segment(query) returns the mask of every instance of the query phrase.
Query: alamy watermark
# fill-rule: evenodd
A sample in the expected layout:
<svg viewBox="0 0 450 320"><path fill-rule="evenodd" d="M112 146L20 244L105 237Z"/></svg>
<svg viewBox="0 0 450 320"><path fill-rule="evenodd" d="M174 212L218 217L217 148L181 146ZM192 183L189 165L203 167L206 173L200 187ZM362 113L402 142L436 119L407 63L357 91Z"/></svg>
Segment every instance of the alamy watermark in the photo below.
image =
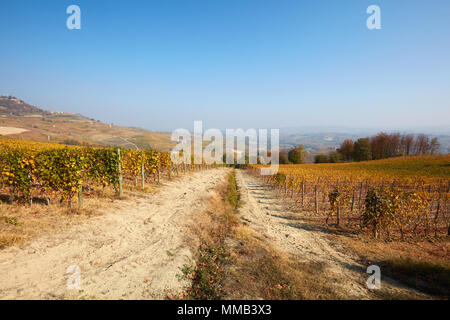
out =
<svg viewBox="0 0 450 320"><path fill-rule="evenodd" d="M368 289L372 290L377 289L377 290L381 288L381 274L380 267L376 265L370 265L367 269L367 273L372 275L367 279L366 284Z"/></svg>
<svg viewBox="0 0 450 320"><path fill-rule="evenodd" d="M81 288L81 270L79 266L77 265L72 265L68 267L66 271L66 275L70 275L67 280L66 285L67 289L70 290L80 290Z"/></svg>
<svg viewBox="0 0 450 320"><path fill-rule="evenodd" d="M180 128L173 131L171 140L179 143L171 150L171 160L176 164L184 163L189 164L200 164L204 163L209 164L268 164L268 167L261 168L261 175L272 175L277 173L279 165L279 129L270 129L270 147L268 141L268 129L260 129L227 129L225 131L225 144L223 131L216 129L208 129L203 132L203 125L202 121L194 121L194 130L193 135L189 130ZM210 143L204 147L204 142Z"/></svg>
<svg viewBox="0 0 450 320"><path fill-rule="evenodd" d="M81 8L77 5L71 5L66 8L66 12L69 16L66 21L66 25L69 30L81 30ZM381 29L381 10L379 6L374 4L367 7L366 13L371 15L366 19L366 25L369 30L377 30Z"/></svg>
<svg viewBox="0 0 450 320"><path fill-rule="evenodd" d="M66 12L66 13L70 15L67 19L66 21L66 25L69 30L77 29L77 30L81 29L81 10L79 6L77 5L71 5L67 7Z"/></svg>
<svg viewBox="0 0 450 320"><path fill-rule="evenodd" d="M366 25L369 30L377 30L381 29L381 10L379 6L377 5L371 5L367 8L366 13L371 15L366 19Z"/></svg>

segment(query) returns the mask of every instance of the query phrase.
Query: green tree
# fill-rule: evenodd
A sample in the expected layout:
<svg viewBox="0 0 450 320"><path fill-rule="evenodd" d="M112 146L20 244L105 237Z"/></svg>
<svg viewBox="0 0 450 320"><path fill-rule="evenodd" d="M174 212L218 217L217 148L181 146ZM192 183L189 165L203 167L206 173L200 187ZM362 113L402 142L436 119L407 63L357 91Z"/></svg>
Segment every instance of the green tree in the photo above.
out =
<svg viewBox="0 0 450 320"><path fill-rule="evenodd" d="M292 149L288 152L288 160L294 164L299 164L304 163L305 159L305 155L304 146L302 145L298 145L298 146Z"/></svg>
<svg viewBox="0 0 450 320"><path fill-rule="evenodd" d="M332 163L337 163L342 161L342 155L338 152L332 152L329 156L329 162Z"/></svg>
<svg viewBox="0 0 450 320"><path fill-rule="evenodd" d="M372 159L372 155L370 142L368 138L359 138L354 144L353 159L356 161L365 161L370 160Z"/></svg>
<svg viewBox="0 0 450 320"><path fill-rule="evenodd" d="M315 163L325 163L329 162L329 159L327 155L321 154L320 155L316 155L315 158Z"/></svg>
<svg viewBox="0 0 450 320"><path fill-rule="evenodd" d="M285 149L281 149L279 152L279 164L288 164L289 162L288 158L288 154L286 150Z"/></svg>

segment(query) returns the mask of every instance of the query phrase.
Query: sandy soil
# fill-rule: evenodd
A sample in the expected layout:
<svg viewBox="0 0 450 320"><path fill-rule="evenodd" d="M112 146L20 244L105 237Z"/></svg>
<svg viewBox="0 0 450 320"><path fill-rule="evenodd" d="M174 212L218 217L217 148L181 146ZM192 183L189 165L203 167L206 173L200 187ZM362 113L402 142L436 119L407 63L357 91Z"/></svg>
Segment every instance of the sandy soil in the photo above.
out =
<svg viewBox="0 0 450 320"><path fill-rule="evenodd" d="M137 200L123 201L118 209L105 210L104 215L94 218L83 224L74 226L67 232L41 237L23 248L12 247L0 252L0 299L164 299L169 294L179 293L188 283L179 279L180 269L183 265L192 263L193 255L186 242L185 234L193 220L194 213L205 210L206 203L203 199L214 195L213 188L224 179L228 170L224 169L217 169L209 171L197 172L181 178L177 181L169 182L156 193ZM67 274L68 266L77 265L80 269L80 289L67 289L67 281L72 278L76 268Z"/></svg>
<svg viewBox="0 0 450 320"><path fill-rule="evenodd" d="M248 226L268 238L268 240L275 248L292 255L299 259L317 262L324 266L322 274L316 274L331 279L335 284L338 299L369 299L377 297L367 289L366 282L370 275L366 273L367 267L361 264L357 256L345 250L341 244L330 240L327 236L326 228L319 228L301 220L301 214L291 212L282 199L259 179L239 169L236 176L240 194L244 204L240 210L241 218L248 223ZM427 298L427 296L406 287L391 279L384 276L381 269L381 291L383 291L383 297L422 298Z"/></svg>
<svg viewBox="0 0 450 320"><path fill-rule="evenodd" d="M4 135L19 134L27 131L29 130L15 127L6 127L0 126L0 135Z"/></svg>

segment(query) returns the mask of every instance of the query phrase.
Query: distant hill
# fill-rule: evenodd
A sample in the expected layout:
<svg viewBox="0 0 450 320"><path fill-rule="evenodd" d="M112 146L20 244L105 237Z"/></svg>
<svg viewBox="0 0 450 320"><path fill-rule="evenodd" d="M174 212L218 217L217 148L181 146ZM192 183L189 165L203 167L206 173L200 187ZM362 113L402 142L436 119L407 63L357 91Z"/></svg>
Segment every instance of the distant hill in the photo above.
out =
<svg viewBox="0 0 450 320"><path fill-rule="evenodd" d="M0 96L0 134L3 138L20 139L32 141L39 141L43 142L48 141L52 142L76 145L108 146L121 146L131 148L153 148L161 150L169 150L176 144L170 140L170 133L152 131L138 128L120 126L104 123L98 120L88 118L76 113L52 111L45 110L27 103L15 97L9 96Z"/></svg>
<svg viewBox="0 0 450 320"><path fill-rule="evenodd" d="M36 115L48 115L51 113L41 109L35 106L33 106L15 97L11 96L0 96L0 115L13 116Z"/></svg>

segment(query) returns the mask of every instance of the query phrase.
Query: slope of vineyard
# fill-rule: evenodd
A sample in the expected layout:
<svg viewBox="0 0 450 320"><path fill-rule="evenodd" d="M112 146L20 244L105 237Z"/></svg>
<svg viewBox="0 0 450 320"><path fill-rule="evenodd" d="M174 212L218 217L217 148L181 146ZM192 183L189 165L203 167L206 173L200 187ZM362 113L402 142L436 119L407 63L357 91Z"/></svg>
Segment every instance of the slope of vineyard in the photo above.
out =
<svg viewBox="0 0 450 320"><path fill-rule="evenodd" d="M309 174L313 174L319 176L326 174L335 177L348 177L364 179L368 178L401 179L411 180L412 179L437 180L450 178L450 155L439 155L435 156L418 156L391 158L381 160L358 162L336 163L313 164L291 165L280 165L280 172L287 172L294 171L298 173L302 171Z"/></svg>
<svg viewBox="0 0 450 320"><path fill-rule="evenodd" d="M160 132L131 127L122 126L106 123L86 117L82 115L68 112L48 111L31 105L19 99L12 97L0 96L0 127L4 127L0 132L0 136L15 139L43 142L52 142L76 145L109 146L122 146L126 148L135 148L136 145L140 148L155 148L159 150L168 150L176 144L171 141L170 133Z"/></svg>
<svg viewBox="0 0 450 320"><path fill-rule="evenodd" d="M263 176L266 182L278 187L283 190L285 195L295 199L301 209L312 211L317 215L326 215L326 223L335 217L337 226L343 221L349 226L356 230L368 230L376 237L383 235L387 237L393 237L397 235L402 238L408 235L414 236L421 235L446 235L450 233L450 219L448 198L450 194L450 155L437 156L407 157L355 163L292 165L281 165L277 174L273 176ZM250 166L258 176L260 165Z"/></svg>

